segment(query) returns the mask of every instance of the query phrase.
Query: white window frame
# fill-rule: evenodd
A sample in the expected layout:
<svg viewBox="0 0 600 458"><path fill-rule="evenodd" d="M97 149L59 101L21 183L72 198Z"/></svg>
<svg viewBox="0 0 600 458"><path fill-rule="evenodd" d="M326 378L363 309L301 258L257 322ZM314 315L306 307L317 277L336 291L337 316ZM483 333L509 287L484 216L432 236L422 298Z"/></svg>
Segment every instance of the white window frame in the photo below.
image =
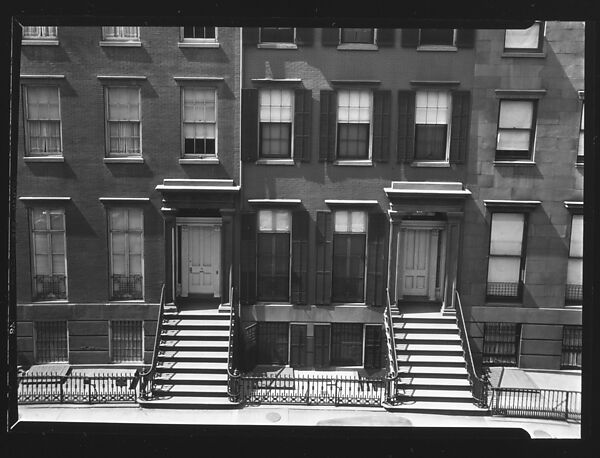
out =
<svg viewBox="0 0 600 458"><path fill-rule="evenodd" d="M260 209L257 213L256 229L257 238L259 233L287 233L289 237L289 263L288 267L289 271L288 280L288 302L281 302L277 301L277 303L288 303L291 299L291 290L292 268L292 259L293 239L292 235L293 223L293 213L291 210L279 208L266 208L264 209ZM277 230L276 227L268 230L260 230L260 212L273 212L271 217L274 224L275 212L283 212L288 214L289 226L289 231L281 230ZM256 293L258 297L258 254L256 257L256 264L255 269L257 273L256 278ZM257 301L260 303L265 303L265 301ZM273 302L272 300L267 302Z"/></svg>
<svg viewBox="0 0 600 458"><path fill-rule="evenodd" d="M105 105L105 138L106 158L129 158L127 157L139 158L143 158L142 115L142 106L141 87L138 85L112 85L104 87ZM110 113L109 98L109 93L111 89L120 89L118 88L135 89L138 91L138 104L139 132L139 153L128 153L110 152L110 135L109 124L111 120L109 118Z"/></svg>
<svg viewBox="0 0 600 458"><path fill-rule="evenodd" d="M374 97L372 89L356 88L345 88L336 90L336 111L335 154L335 164L362 163L371 163L373 154L373 134L374 112ZM338 116L339 110L339 93L345 91L352 92L350 91L366 92L368 93L370 106L369 119L368 156L367 158L339 158L339 124L341 124Z"/></svg>
<svg viewBox="0 0 600 458"><path fill-rule="evenodd" d="M138 26L102 26L102 40L108 42L125 42L125 43L129 42L136 43L140 42L141 38L141 28ZM112 36L106 33L108 28L114 28L115 30L124 28L125 27L132 27L137 29L137 37L125 37L116 35Z"/></svg>
<svg viewBox="0 0 600 458"><path fill-rule="evenodd" d="M60 364L65 364L69 363L70 357L70 345L69 320L37 320L33 322L33 358L35 363L37 363L39 356L39 352L38 348L39 344L37 336L37 329L40 323L55 322L65 322L66 338L66 343L67 361L58 361L53 363ZM40 363L43 364L53 364L49 362L47 363Z"/></svg>
<svg viewBox="0 0 600 458"><path fill-rule="evenodd" d="M144 361L144 357L146 349L145 346L145 320L131 320L127 319L125 320L109 320L109 357L112 364L120 364L143 363ZM141 326L141 358L138 360L115 362L114 359L113 329L113 323L116 321L125 321L140 322Z"/></svg>
<svg viewBox="0 0 600 458"><path fill-rule="evenodd" d="M258 133L259 139L258 158L258 162L266 162L267 163L272 162L294 160L294 129L295 125L294 121L295 113L295 94L293 89L282 87L266 87L259 90L258 113L259 132ZM291 112L290 145L290 153L289 157L282 157L262 156L261 117L261 92L268 91L272 91L277 90L290 92L291 107L290 108ZM267 122L273 123L271 120Z"/></svg>
<svg viewBox="0 0 600 458"><path fill-rule="evenodd" d="M522 162L531 163L535 162L536 141L538 129L537 129L539 105L539 100L536 98L515 98L509 97L507 98L500 98L498 102L498 111L496 131L495 151L494 162ZM508 131L515 130L529 130L530 135L528 151L529 151L529 157L527 158L514 159L499 156L498 152L509 153L514 150L503 150L499 149L500 130ZM500 121L502 110L502 106L503 102L527 102L531 104L532 110L532 122L529 128L520 127L512 128L500 127Z"/></svg>
<svg viewBox="0 0 600 458"><path fill-rule="evenodd" d="M184 29L183 25L180 29L180 43L201 44L205 43L208 44L218 43L218 27L214 26L215 32L215 38L192 38L184 36Z"/></svg>
<svg viewBox="0 0 600 458"><path fill-rule="evenodd" d="M22 45L58 45L58 26L23 26L22 31ZM27 35L27 32L31 32L27 29L36 29L34 34Z"/></svg>
<svg viewBox="0 0 600 458"><path fill-rule="evenodd" d="M522 47L512 48L507 48L506 43L507 35L511 32L515 30L528 30L526 29L505 29L503 40L503 51L506 53L542 53L544 50L544 40L546 32L546 26L545 21L536 20L533 25L528 28L532 28L535 24L539 26L538 35L538 46L535 48Z"/></svg>
<svg viewBox="0 0 600 458"><path fill-rule="evenodd" d="M63 153L62 121L61 98L60 91L60 87L56 85L43 85L30 84L26 85L23 85L23 89L24 101L23 108L25 120L24 119L25 139L25 151L27 157L44 157L53 156L62 157ZM31 146L30 137L31 135L29 123L31 121L29 118L29 89L33 87L52 89L56 89L58 100L58 112L59 132L60 142L59 151L51 152L48 154L38 153L40 152L32 153L31 150Z"/></svg>
<svg viewBox="0 0 600 458"><path fill-rule="evenodd" d="M218 158L219 134L218 126L219 124L219 100L218 95L219 93L218 88L212 86L182 85L180 97L181 99L181 158L186 159L199 159ZM185 134L184 130L185 118L185 89L193 89L210 90L214 91L215 101L215 139L214 137L215 144L214 148L215 152L214 154L203 154L185 153Z"/></svg>
<svg viewBox="0 0 600 458"><path fill-rule="evenodd" d="M266 44L269 45L275 44L292 45L296 45L297 35L297 29L296 27L292 27L293 31L293 40L290 42L268 41L263 41L262 38L262 29L266 27L259 27L259 39L258 43L262 45Z"/></svg>
<svg viewBox="0 0 600 458"><path fill-rule="evenodd" d="M41 232L46 234L50 259L49 266L51 273L48 275L53 276L53 272L51 234L62 232L63 236L64 258L65 294L65 299L47 300L40 300L34 302L64 302L68 300L69 294L68 281L67 258L66 222L66 214L64 208L52 207L41 207L37 206L29 209L31 254L31 265L32 297L36 297L36 282L37 270L35 236L36 232ZM35 210L45 211L47 224L48 229L40 230L35 230L34 215ZM52 230L50 224L50 215L57 212L62 215L62 220L63 230Z"/></svg>
<svg viewBox="0 0 600 458"><path fill-rule="evenodd" d="M447 112L447 124L445 158L443 159L432 159L434 160L420 159L416 158L416 140L415 143L415 157L412 163L437 164L445 164L449 163L450 155L452 120L452 91L445 89L437 89L434 88L430 89L417 89L415 92L415 139L416 137L416 128L417 124L424 125L430 125L429 123L421 124L423 123L417 123L416 118L417 103L418 93L423 92L427 93L431 92L446 93L448 103ZM434 125L438 124L431 124Z"/></svg>
<svg viewBox="0 0 600 458"><path fill-rule="evenodd" d="M109 207L107 213L108 233L109 255L109 286L110 302L144 302L145 298L145 270L144 247L145 243L144 234L144 208L128 206L118 207ZM130 254L129 247L129 232L139 232L129 230L129 210L139 210L141 214L141 222L142 228L140 232L141 244L141 250L140 254L141 262L141 274L142 280L141 291L142 295L141 299L113 299L113 289L112 277L114 273L113 243L112 238L113 232L122 233L126 235L125 240L125 258L126 270L129 276L129 258ZM113 230L111 223L111 212L114 210L127 210L126 217L127 221L125 230Z"/></svg>
<svg viewBox="0 0 600 458"><path fill-rule="evenodd" d="M419 28L418 31L418 39L417 50L457 50L456 42L457 38L457 29L453 28L453 39L451 45L443 44L427 44L421 45L421 30L430 28ZM436 27L430 27L433 29Z"/></svg>

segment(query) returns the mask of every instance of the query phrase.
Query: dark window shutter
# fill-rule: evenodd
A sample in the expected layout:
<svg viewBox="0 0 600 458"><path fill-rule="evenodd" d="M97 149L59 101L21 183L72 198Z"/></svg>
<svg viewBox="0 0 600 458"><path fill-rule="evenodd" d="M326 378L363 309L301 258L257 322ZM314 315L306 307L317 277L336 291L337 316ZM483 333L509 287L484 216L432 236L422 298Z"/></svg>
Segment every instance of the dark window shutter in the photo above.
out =
<svg viewBox="0 0 600 458"><path fill-rule="evenodd" d="M291 339L290 344L290 366L295 367L305 367L307 358L307 324L290 324L290 335Z"/></svg>
<svg viewBox="0 0 600 458"><path fill-rule="evenodd" d="M391 28L378 28L377 31L377 45L381 47L389 47L394 46L395 36L395 29Z"/></svg>
<svg viewBox="0 0 600 458"><path fill-rule="evenodd" d="M242 161L247 162L253 162L257 160L258 154L258 90L253 88L242 89L242 137L241 141L242 155Z"/></svg>
<svg viewBox="0 0 600 458"><path fill-rule="evenodd" d="M244 27L242 32L243 40L244 45L255 45L258 43L259 39L259 28L257 27Z"/></svg>
<svg viewBox="0 0 600 458"><path fill-rule="evenodd" d="M415 48L418 46L419 34L419 29L402 29L401 36L401 46L408 48Z"/></svg>
<svg viewBox="0 0 600 458"><path fill-rule="evenodd" d="M365 327L365 344L364 367L367 368L382 368L382 352L383 354L382 342L384 342L382 335L382 330L381 326L372 326L370 325Z"/></svg>
<svg viewBox="0 0 600 458"><path fill-rule="evenodd" d="M381 306L385 305L386 271L388 254L387 249L386 238L388 226L389 225L386 213L372 213L369 215L368 238L367 280L366 297L366 301L367 305Z"/></svg>
<svg viewBox="0 0 600 458"><path fill-rule="evenodd" d="M308 243L309 215L307 211L302 210L293 212L292 221L292 267L291 290L291 302L295 304L307 304L308 266Z"/></svg>
<svg viewBox="0 0 600 458"><path fill-rule="evenodd" d="M457 48L465 48L465 49L474 47L475 35L475 29L457 29L456 34L456 44Z"/></svg>
<svg viewBox="0 0 600 458"><path fill-rule="evenodd" d="M311 144L311 134L312 91L309 89L295 89L294 138L294 159L297 161L310 162Z"/></svg>
<svg viewBox="0 0 600 458"><path fill-rule="evenodd" d="M398 93L398 162L411 162L414 157L414 152L415 112L415 95L414 91L399 90Z"/></svg>
<svg viewBox="0 0 600 458"><path fill-rule="evenodd" d="M296 28L296 44L304 46L312 46L314 41L314 28Z"/></svg>
<svg viewBox="0 0 600 458"><path fill-rule="evenodd" d="M331 332L331 325L314 324L314 367L326 367L330 365L330 354Z"/></svg>
<svg viewBox="0 0 600 458"><path fill-rule="evenodd" d="M390 132L391 100L391 90L375 90L373 94L374 102L373 133L373 160L376 162L387 162L389 158Z"/></svg>
<svg viewBox="0 0 600 458"><path fill-rule="evenodd" d="M320 139L319 148L319 161L324 161L333 162L335 158L337 103L337 95L335 91L331 90L320 90L320 130L319 135Z"/></svg>
<svg viewBox="0 0 600 458"><path fill-rule="evenodd" d="M322 28L321 30L322 46L335 46L339 45L339 28Z"/></svg>
<svg viewBox="0 0 600 458"><path fill-rule="evenodd" d="M241 234L240 259L241 263L240 274L240 300L242 304L254 304L256 301L256 213L253 212L241 213Z"/></svg>
<svg viewBox="0 0 600 458"><path fill-rule="evenodd" d="M452 91L452 111L450 149L450 161L458 163L464 162L468 151L469 130L471 102L471 95L469 91Z"/></svg>
<svg viewBox="0 0 600 458"><path fill-rule="evenodd" d="M317 214L317 223L316 246L317 250L316 263L316 299L315 304L322 305L330 304L331 300L332 262L332 240L333 236L332 217L331 212L325 211L319 211Z"/></svg>

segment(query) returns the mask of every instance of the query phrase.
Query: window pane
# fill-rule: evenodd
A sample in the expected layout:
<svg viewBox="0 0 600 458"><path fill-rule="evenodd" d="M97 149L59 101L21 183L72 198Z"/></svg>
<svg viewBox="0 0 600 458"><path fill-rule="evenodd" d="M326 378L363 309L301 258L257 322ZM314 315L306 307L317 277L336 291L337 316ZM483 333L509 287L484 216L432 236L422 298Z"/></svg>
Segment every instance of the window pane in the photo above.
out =
<svg viewBox="0 0 600 458"><path fill-rule="evenodd" d="M50 262L50 257L46 254L41 255L37 254L35 256L35 275L51 275Z"/></svg>
<svg viewBox="0 0 600 458"><path fill-rule="evenodd" d="M260 127L260 140L261 144L260 153L261 157L291 157L291 123L269 123L261 122Z"/></svg>
<svg viewBox="0 0 600 458"><path fill-rule="evenodd" d="M109 120L114 121L139 121L139 108L140 104L139 95L140 93L138 88L111 87L112 88L108 88L108 112Z"/></svg>
<svg viewBox="0 0 600 458"><path fill-rule="evenodd" d="M293 118L292 101L292 91L285 89L264 89L260 91L260 122L278 122L291 123Z"/></svg>
<svg viewBox="0 0 600 458"><path fill-rule="evenodd" d="M46 217L47 211L40 209L33 209L32 214L33 226L35 230L43 230L48 228L47 223L48 225L47 215Z"/></svg>
<svg viewBox="0 0 600 458"><path fill-rule="evenodd" d="M112 267L113 269L112 274L115 275L124 275L126 274L126 270L125 255L123 254L118 254L117 255L115 251L113 251L112 260Z"/></svg>
<svg viewBox="0 0 600 458"><path fill-rule="evenodd" d="M420 160L446 160L447 142L447 125L421 125L417 124L415 131L415 159Z"/></svg>
<svg viewBox="0 0 600 458"><path fill-rule="evenodd" d="M516 213L494 213L492 217L491 242L490 249L490 254L495 255L513 255L520 256L522 246L524 222L524 215Z"/></svg>
<svg viewBox="0 0 600 458"><path fill-rule="evenodd" d="M530 147L530 137L531 133L528 131L498 131L498 142L497 149L501 150L522 151L528 151Z"/></svg>
<svg viewBox="0 0 600 458"><path fill-rule="evenodd" d="M60 120L59 107L59 102L58 87L45 87L31 86L27 88L28 119L33 120Z"/></svg>
<svg viewBox="0 0 600 458"><path fill-rule="evenodd" d="M110 226L112 230L126 230L126 210L121 208L112 208L109 213L110 217Z"/></svg>
<svg viewBox="0 0 600 458"><path fill-rule="evenodd" d="M488 283L493 283L498 282L505 283L519 283L520 266L521 258L519 257L500 257L490 256L489 260Z"/></svg>
<svg viewBox="0 0 600 458"><path fill-rule="evenodd" d="M130 254L129 259L129 274L132 275L141 275L142 273L142 268L141 255L139 254Z"/></svg>
<svg viewBox="0 0 600 458"><path fill-rule="evenodd" d="M273 218L273 212L270 210L259 210L259 231L271 231L274 229Z"/></svg>
<svg viewBox="0 0 600 458"><path fill-rule="evenodd" d="M113 232L112 235L112 249L113 253L125 253L126 243L126 234L121 232Z"/></svg>
<svg viewBox="0 0 600 458"><path fill-rule="evenodd" d="M420 29L420 45L443 45L452 46L454 43L454 29Z"/></svg>
<svg viewBox="0 0 600 458"><path fill-rule="evenodd" d="M51 235L52 253L59 254L64 254L65 252L64 241L64 232L59 232L61 233L52 233ZM38 242L36 240L36 247L38 246ZM36 236L37 238L37 233Z"/></svg>
<svg viewBox="0 0 600 458"><path fill-rule="evenodd" d="M349 211L340 210L335 212L334 216L335 220L335 232L349 232Z"/></svg>
<svg viewBox="0 0 600 458"><path fill-rule="evenodd" d="M566 283L570 285L582 285L583 265L583 258L572 258L568 260L567 281Z"/></svg>
<svg viewBox="0 0 600 458"><path fill-rule="evenodd" d="M371 115L371 102L370 91L350 90L340 90L338 93L338 123L370 123Z"/></svg>
<svg viewBox="0 0 600 458"><path fill-rule="evenodd" d="M129 253L141 253L142 251L142 237L141 233L137 233L131 232L129 234L128 232L129 246Z"/></svg>
<svg viewBox="0 0 600 458"><path fill-rule="evenodd" d="M570 251L569 256L574 257L583 257L583 215L573 215L572 220L571 236L570 247Z"/></svg>
<svg viewBox="0 0 600 458"><path fill-rule="evenodd" d="M50 226L52 230L63 230L64 228L64 215L62 212L56 211L51 211L50 214Z"/></svg>
<svg viewBox="0 0 600 458"><path fill-rule="evenodd" d="M45 254L49 253L48 238L48 233L44 232L44 233L34 233L35 252L38 254Z"/></svg>
<svg viewBox="0 0 600 458"><path fill-rule="evenodd" d="M338 159L367 159L369 156L369 124L338 124Z"/></svg>
<svg viewBox="0 0 600 458"><path fill-rule="evenodd" d="M416 96L416 103L415 122L418 124L449 124L450 117L449 108L450 97L447 91L430 90L428 91L417 91Z"/></svg>
<svg viewBox="0 0 600 458"><path fill-rule="evenodd" d="M362 211L351 211L351 221L350 232L366 232L366 213Z"/></svg>
<svg viewBox="0 0 600 458"><path fill-rule="evenodd" d="M142 210L138 208L139 209L128 209L128 223L129 229L134 230L142 230Z"/></svg>
<svg viewBox="0 0 600 458"><path fill-rule="evenodd" d="M290 213L287 211L275 211L275 228L277 231L281 231L290 232Z"/></svg>
<svg viewBox="0 0 600 458"><path fill-rule="evenodd" d="M65 260L64 255L60 254L55 254L53 255L52 256L52 273L55 274L64 274L65 272Z"/></svg>
<svg viewBox="0 0 600 458"><path fill-rule="evenodd" d="M506 29L505 46L506 49L538 49L539 44L540 26L541 24L537 22L527 29Z"/></svg>
<svg viewBox="0 0 600 458"><path fill-rule="evenodd" d="M502 100L500 105L499 126L501 128L522 128L529 129L532 127L533 117L533 111L534 101L524 101Z"/></svg>

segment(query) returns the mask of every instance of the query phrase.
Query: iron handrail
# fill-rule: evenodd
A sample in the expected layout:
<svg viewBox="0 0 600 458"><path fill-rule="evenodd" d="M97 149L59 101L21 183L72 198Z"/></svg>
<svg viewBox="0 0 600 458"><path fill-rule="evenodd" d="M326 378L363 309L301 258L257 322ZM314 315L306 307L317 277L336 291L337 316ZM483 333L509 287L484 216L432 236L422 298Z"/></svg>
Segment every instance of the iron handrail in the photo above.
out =
<svg viewBox="0 0 600 458"><path fill-rule="evenodd" d="M459 293L454 282L453 285L453 294L452 298L453 306L456 311L457 317L457 322L461 339L461 341L466 358L468 376L473 390L473 396L481 406L487 406L487 389L488 381L477 374L472 356L472 352L467 331L461 302Z"/></svg>
<svg viewBox="0 0 600 458"><path fill-rule="evenodd" d="M391 368L390 375L394 378L396 378L398 374L398 367L394 333L393 326L393 322L391 314L391 301L388 288L386 288L387 303L384 318L384 322L386 334L386 340L388 343L388 359L392 359L389 362L390 370Z"/></svg>
<svg viewBox="0 0 600 458"><path fill-rule="evenodd" d="M229 397L232 402L239 402L239 379L241 375L238 370L234 366L234 349L237 327L234 299L234 287L232 281L232 270L230 266L229 273L229 294L230 314L229 321L230 321L227 363L227 371L228 377L227 392Z"/></svg>
<svg viewBox="0 0 600 458"><path fill-rule="evenodd" d="M159 347L162 331L162 325L166 300L165 297L165 284L163 283L161 290L161 294L159 308L157 323L152 361L150 368L147 371L139 373L139 377L141 381L140 386L140 395L143 399L147 397L147 386L155 374L158 358Z"/></svg>

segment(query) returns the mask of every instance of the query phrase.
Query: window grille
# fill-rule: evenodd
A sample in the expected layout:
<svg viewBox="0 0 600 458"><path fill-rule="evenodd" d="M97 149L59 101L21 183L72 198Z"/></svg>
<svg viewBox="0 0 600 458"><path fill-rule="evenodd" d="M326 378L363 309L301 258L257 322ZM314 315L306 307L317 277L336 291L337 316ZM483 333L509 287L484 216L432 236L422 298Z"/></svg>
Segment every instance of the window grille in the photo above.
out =
<svg viewBox="0 0 600 458"><path fill-rule="evenodd" d="M483 353L483 363L488 365L511 366L516 366L518 363L518 358L520 334L520 325L513 323L485 323L484 328Z"/></svg>
<svg viewBox="0 0 600 458"><path fill-rule="evenodd" d="M116 363L131 362L139 362L143 360L143 321L111 321L111 341L112 361Z"/></svg>
<svg viewBox="0 0 600 458"><path fill-rule="evenodd" d="M291 324L290 327L291 340L290 345L290 366L295 367L301 367L306 366L307 356L307 324Z"/></svg>
<svg viewBox="0 0 600 458"><path fill-rule="evenodd" d="M363 363L362 357L363 345L363 325L359 323L333 323L331 326L332 345L331 352L331 364L341 366L361 366Z"/></svg>
<svg viewBox="0 0 600 458"><path fill-rule="evenodd" d="M35 354L37 363L51 363L68 362L69 356L68 348L67 325L67 321L39 321L35 323Z"/></svg>
<svg viewBox="0 0 600 458"><path fill-rule="evenodd" d="M563 329L562 354L561 363L561 368L566 369L580 369L582 365L582 326L564 326Z"/></svg>
<svg viewBox="0 0 600 458"><path fill-rule="evenodd" d="M257 364L278 364L283 365L288 364L288 351L289 323L283 322L259 322L258 327Z"/></svg>
<svg viewBox="0 0 600 458"><path fill-rule="evenodd" d="M382 327L379 325L366 325L365 330L365 347L364 368L381 368L383 357L382 350L383 336Z"/></svg>

